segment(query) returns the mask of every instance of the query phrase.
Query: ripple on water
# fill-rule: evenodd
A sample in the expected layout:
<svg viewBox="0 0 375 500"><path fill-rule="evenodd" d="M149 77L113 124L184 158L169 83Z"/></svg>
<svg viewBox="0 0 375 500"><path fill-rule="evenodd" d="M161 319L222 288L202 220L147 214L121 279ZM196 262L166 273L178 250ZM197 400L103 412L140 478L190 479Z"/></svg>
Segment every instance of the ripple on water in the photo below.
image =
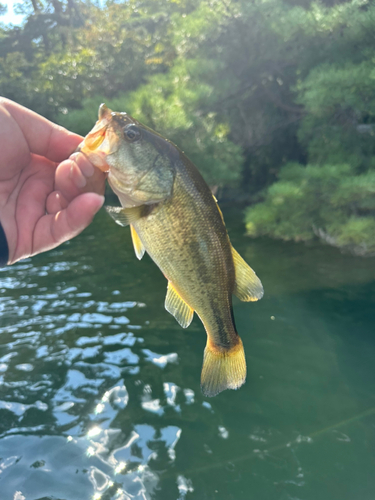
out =
<svg viewBox="0 0 375 500"><path fill-rule="evenodd" d="M146 424L130 424L126 430L117 424L125 418L131 399L123 377L129 380L140 371L140 361L161 368L178 361L177 353L161 354L139 347L145 341L139 334L142 327L131 323L129 311L146 305L132 301L95 301L93 294L74 286L56 284L56 293L48 287L39 287L32 283L24 283L19 275L8 280L3 287L9 290L34 287L35 293L25 293L16 300L2 296L0 306L7 320L6 327L0 329L1 333L7 333L6 341L0 348L0 369L7 395L0 403L0 415L13 415L11 427L6 429L0 442L0 471L2 483L7 485L5 492L12 499L17 491L21 498L46 497L77 499L98 498L105 492L119 500L148 498L158 483L158 477L149 464L165 455L170 462L176 459L175 448L181 436L181 429L176 425L157 426ZM180 413L181 405L176 403L177 394L181 394L186 404L194 403L194 393L189 389L181 390L174 382L161 383L162 397L153 398L151 386L143 386L141 399L132 401L145 415L164 414L168 407ZM63 273L77 266L76 262L64 262L37 268L27 265L29 279L44 278L50 273ZM21 425L33 411L39 411L38 425ZM178 489L181 499L190 488L189 481L180 479ZM46 434L51 432L67 436L21 436L17 434L33 433ZM10 451L16 449L22 450L19 456L12 455ZM110 328L121 329L117 334L110 333Z"/></svg>

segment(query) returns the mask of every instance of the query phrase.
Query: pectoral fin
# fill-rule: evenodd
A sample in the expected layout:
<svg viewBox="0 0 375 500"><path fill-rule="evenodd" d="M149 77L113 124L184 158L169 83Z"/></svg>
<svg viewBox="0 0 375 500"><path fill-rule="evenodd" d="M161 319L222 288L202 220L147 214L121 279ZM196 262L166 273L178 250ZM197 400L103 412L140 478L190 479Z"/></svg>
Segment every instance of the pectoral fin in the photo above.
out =
<svg viewBox="0 0 375 500"><path fill-rule="evenodd" d="M132 224L138 220L144 215L145 209L144 205L128 208L107 206L105 208L107 212L115 221L118 225L125 227Z"/></svg>
<svg viewBox="0 0 375 500"><path fill-rule="evenodd" d="M253 270L244 260L232 246L232 254L235 267L235 288L233 293L242 301L256 301L262 298L264 293L262 283Z"/></svg>
<svg viewBox="0 0 375 500"><path fill-rule="evenodd" d="M138 259L141 260L145 252L145 248L139 237L132 224L130 224L131 233L133 245L134 247L135 253Z"/></svg>
<svg viewBox="0 0 375 500"><path fill-rule="evenodd" d="M182 328L186 328L189 326L193 318L194 311L181 297L178 293L173 286L171 282L168 282L168 286L167 293L165 301L165 308L169 313L173 315Z"/></svg>

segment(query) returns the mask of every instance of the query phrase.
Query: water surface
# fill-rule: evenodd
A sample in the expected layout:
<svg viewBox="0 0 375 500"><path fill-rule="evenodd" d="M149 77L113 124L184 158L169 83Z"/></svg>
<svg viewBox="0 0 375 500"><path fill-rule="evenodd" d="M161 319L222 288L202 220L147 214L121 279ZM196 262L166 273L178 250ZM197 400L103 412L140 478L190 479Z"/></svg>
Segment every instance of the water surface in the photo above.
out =
<svg viewBox="0 0 375 500"><path fill-rule="evenodd" d="M373 500L375 496L375 283L375 259L346 256L328 246L295 244L245 238L239 212L224 212L233 245L256 270L264 284L266 295L258 304L234 302L237 327L243 339L248 363L248 381L239 391L227 391L212 399L201 396L199 382L205 338L203 327L197 317L186 331L163 308L167 281L147 256L139 263L134 254L128 230L119 227L102 212L80 237L55 250L24 261L0 272L0 499L5 500L215 499L230 500Z"/></svg>

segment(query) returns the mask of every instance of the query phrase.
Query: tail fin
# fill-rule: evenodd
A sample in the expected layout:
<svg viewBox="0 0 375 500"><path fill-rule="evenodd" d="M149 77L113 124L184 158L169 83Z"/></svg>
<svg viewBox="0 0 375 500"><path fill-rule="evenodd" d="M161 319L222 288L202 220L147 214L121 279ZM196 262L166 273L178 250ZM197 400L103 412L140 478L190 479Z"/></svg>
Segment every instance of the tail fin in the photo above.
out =
<svg viewBox="0 0 375 500"><path fill-rule="evenodd" d="M226 389L237 389L244 384L246 377L246 366L245 355L241 339L238 337L239 342L233 347L225 350L214 345L209 338L204 352L204 357L201 378L201 388L204 395L211 398Z"/></svg>

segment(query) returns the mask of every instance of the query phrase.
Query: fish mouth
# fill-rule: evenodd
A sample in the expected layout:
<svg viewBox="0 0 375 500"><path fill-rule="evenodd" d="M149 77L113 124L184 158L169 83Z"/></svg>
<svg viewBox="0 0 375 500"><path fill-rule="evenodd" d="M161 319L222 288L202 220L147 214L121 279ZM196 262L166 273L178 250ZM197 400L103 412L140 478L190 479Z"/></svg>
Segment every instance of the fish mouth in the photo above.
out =
<svg viewBox="0 0 375 500"><path fill-rule="evenodd" d="M99 106L98 119L94 127L87 135L77 149L88 157L92 164L104 172L108 172L110 168L106 160L107 156L116 152L119 147L119 137L116 131L117 127L113 120L114 116L118 113L114 113L103 103Z"/></svg>

